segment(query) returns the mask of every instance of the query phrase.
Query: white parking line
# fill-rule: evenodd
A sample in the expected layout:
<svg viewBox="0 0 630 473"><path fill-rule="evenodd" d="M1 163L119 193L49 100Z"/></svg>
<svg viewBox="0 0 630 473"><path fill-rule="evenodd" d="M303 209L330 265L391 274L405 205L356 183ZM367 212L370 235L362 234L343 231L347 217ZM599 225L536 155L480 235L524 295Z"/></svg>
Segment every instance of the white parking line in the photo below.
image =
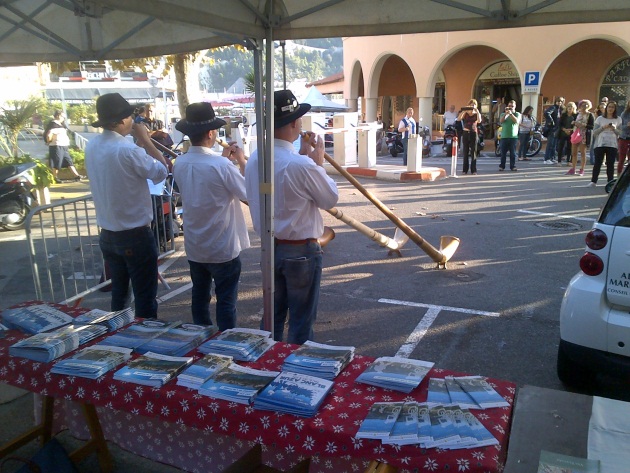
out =
<svg viewBox="0 0 630 473"><path fill-rule="evenodd" d="M189 283L179 288L168 293L163 296L156 299L159 303L165 302L165 301L170 299L178 295L191 289L192 287L192 283Z"/></svg>
<svg viewBox="0 0 630 473"><path fill-rule="evenodd" d="M525 210L518 210L517 212L535 215L554 217L560 218L571 219L590 222L594 222L596 220L593 218L579 217L570 215L566 215L550 213L533 211Z"/></svg>
<svg viewBox="0 0 630 473"><path fill-rule="evenodd" d="M498 317L501 315L496 312L490 312L446 306L439 306L435 305L388 299L381 298L378 302L389 304L425 308L429 309L411 333L404 344L401 346L395 356L408 358L428 331L431 326L439 314L442 310L454 312L458 312L473 315L477 315L493 317Z"/></svg>

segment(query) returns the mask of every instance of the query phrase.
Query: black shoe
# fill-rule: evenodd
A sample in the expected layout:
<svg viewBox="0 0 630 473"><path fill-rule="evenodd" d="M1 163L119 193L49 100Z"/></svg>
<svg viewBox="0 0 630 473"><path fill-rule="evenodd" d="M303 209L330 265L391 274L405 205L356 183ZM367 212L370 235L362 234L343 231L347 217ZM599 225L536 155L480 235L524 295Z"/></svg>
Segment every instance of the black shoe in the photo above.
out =
<svg viewBox="0 0 630 473"><path fill-rule="evenodd" d="M60 184L63 182L57 178L54 179L55 184Z"/></svg>
<svg viewBox="0 0 630 473"><path fill-rule="evenodd" d="M76 176L75 176L73 180L75 181L79 181L87 179L85 178L87 177L82 175L78 175Z"/></svg>

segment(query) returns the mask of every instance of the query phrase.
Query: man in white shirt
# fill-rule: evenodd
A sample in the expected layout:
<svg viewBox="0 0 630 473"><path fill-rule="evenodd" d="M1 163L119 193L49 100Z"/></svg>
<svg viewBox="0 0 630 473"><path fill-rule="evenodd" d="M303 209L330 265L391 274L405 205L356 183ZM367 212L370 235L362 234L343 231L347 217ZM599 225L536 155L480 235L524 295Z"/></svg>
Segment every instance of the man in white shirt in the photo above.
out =
<svg viewBox="0 0 630 473"><path fill-rule="evenodd" d="M274 196L275 237L274 310L274 339L280 342L283 338L285 320L289 317L287 342L300 344L313 339L313 325L316 319L322 269L322 251L317 239L322 236L324 229L322 216L319 209L328 209L337 205L338 191L335 183L327 174L323 167L324 157L324 142L319 135L315 140L310 133L302 137L299 155L292 146L301 134L302 116L310 110L310 104L299 104L292 92L288 90L274 92L275 125L274 136L274 177L275 181ZM258 166L258 154L256 150L248 161L245 174L248 200L254 228L261 235L260 197Z"/></svg>
<svg viewBox="0 0 630 473"><path fill-rule="evenodd" d="M450 105L450 106L449 110L445 112L443 116L444 122L444 126L445 130L447 126L454 126L456 121L458 117L458 115L455 110L455 105Z"/></svg>
<svg viewBox="0 0 630 473"><path fill-rule="evenodd" d="M79 174L75 167L72 159L69 153L70 139L68 135L68 130L65 123L65 116L61 110L55 110L52 121L46 127L44 133L44 139L49 147L49 165L53 173L56 183L60 183L58 176L59 170L65 167L69 168L74 175L74 180L79 180L86 177Z"/></svg>
<svg viewBox="0 0 630 473"><path fill-rule="evenodd" d="M218 136L218 129L227 123L217 117L210 103L201 102L188 105L185 118L176 123L176 129L189 137L191 145L188 152L177 158L173 175L181 193L185 226L185 246L193 285L191 305L193 323L212 325L210 313L211 283L215 282L217 327L221 331L236 327L236 305L241 268L240 251L251 246L240 201L246 199L244 172L246 161L243 150L233 144L223 150L222 155L212 150Z"/></svg>
<svg viewBox="0 0 630 473"><path fill-rule="evenodd" d="M408 142L410 135L413 135L417 133L417 126L415 121L413 117L414 112L413 108L409 107L406 112L405 118L404 116L399 123L398 130L401 135L403 146L403 164L407 165Z"/></svg>
<svg viewBox="0 0 630 473"><path fill-rule="evenodd" d="M165 179L168 173L166 160L154 146L144 125L134 123L132 116L134 109L118 92L99 96L96 105L98 120L91 125L104 128L102 133L89 141L85 151L87 172L90 179L90 186L96 210L97 223L101 227L100 246L112 280L111 311L119 311L127 306L130 280L135 298L135 316L145 318L157 318L157 293L158 273L157 260L158 254L156 242L150 225L153 219L153 211L147 178L156 184ZM136 144L124 137L133 132Z"/></svg>

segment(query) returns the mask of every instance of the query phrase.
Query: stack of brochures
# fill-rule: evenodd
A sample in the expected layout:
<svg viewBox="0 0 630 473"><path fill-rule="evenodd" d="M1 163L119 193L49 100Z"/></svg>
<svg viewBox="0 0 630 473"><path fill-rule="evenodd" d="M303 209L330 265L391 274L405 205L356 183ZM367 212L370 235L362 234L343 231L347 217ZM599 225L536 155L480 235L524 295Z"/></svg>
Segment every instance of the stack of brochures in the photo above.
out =
<svg viewBox="0 0 630 473"><path fill-rule="evenodd" d="M96 379L130 358L132 350L127 348L97 345L93 345L83 349L71 357L56 362L51 371L52 373Z"/></svg>
<svg viewBox="0 0 630 473"><path fill-rule="evenodd" d="M306 342L286 358L282 367L282 371L289 371L306 374L325 379L332 380L353 360L354 356L355 347L349 346L337 346L322 344L310 341Z"/></svg>
<svg viewBox="0 0 630 473"><path fill-rule="evenodd" d="M114 379L144 385L155 387L161 387L179 374L184 369L192 363L193 357L175 357L148 352L131 361L125 366L114 373Z"/></svg>
<svg viewBox="0 0 630 473"><path fill-rule="evenodd" d="M498 441L469 410L458 406L430 406L426 403L408 402L380 402L372 405L365 419L362 423L355 437L359 438L380 439L384 444L405 445L419 445L423 448L431 448L438 447L444 449L474 448L498 444Z"/></svg>
<svg viewBox="0 0 630 473"><path fill-rule="evenodd" d="M356 381L367 384L403 392L408 393L417 387L434 365L434 363L425 361L398 357L380 357L375 360L366 370L357 377Z"/></svg>
<svg viewBox="0 0 630 473"><path fill-rule="evenodd" d="M16 329L29 334L35 334L52 330L68 324L72 322L73 318L60 310L46 304L41 304L30 306L4 310L1 315L4 323L9 329Z"/></svg>
<svg viewBox="0 0 630 473"><path fill-rule="evenodd" d="M327 395L335 384L331 381L300 373L283 371L254 398L254 408L292 414L305 417L311 417L316 414Z"/></svg>
<svg viewBox="0 0 630 473"><path fill-rule="evenodd" d="M222 354L228 356L232 356L234 360L251 362L255 361L275 343L271 337L270 331L242 328L232 328L224 331L215 337L202 344L198 347L199 351L205 354L210 353Z"/></svg>
<svg viewBox="0 0 630 473"><path fill-rule="evenodd" d="M49 362L76 349L81 345L90 341L102 335L107 332L107 328L100 325L87 325L76 327L72 326L62 327L51 332L42 333L36 334L9 347L9 354L13 356L25 358L40 362Z"/></svg>
<svg viewBox="0 0 630 473"><path fill-rule="evenodd" d="M497 407L507 407L510 405L482 376L471 376L457 377L447 376L443 379L437 378L430 378L429 381L427 401L430 405L458 405L461 407L471 409L483 409Z"/></svg>
<svg viewBox="0 0 630 473"><path fill-rule="evenodd" d="M198 390L199 394L243 404L251 404L257 394L265 388L280 372L275 372L258 370L242 366L233 363L230 365L220 370L207 380Z"/></svg>
<svg viewBox="0 0 630 473"><path fill-rule="evenodd" d="M217 372L231 364L233 359L229 356L214 354L207 354L198 361L184 370L177 378L177 385L183 386L198 390L201 385Z"/></svg>
<svg viewBox="0 0 630 473"><path fill-rule="evenodd" d="M110 333L121 328L134 321L135 316L133 311L131 308L127 308L120 311L112 312L108 312L97 309L92 310L73 319L73 325L77 326L79 325L94 324L105 325Z"/></svg>
<svg viewBox="0 0 630 473"><path fill-rule="evenodd" d="M198 346L205 340L217 332L218 328L214 325L199 325L186 323L169 328L166 332L161 333L156 337L141 345L134 350L138 353L145 353L149 351L172 356L182 356Z"/></svg>
<svg viewBox="0 0 630 473"><path fill-rule="evenodd" d="M100 344L107 345L117 346L135 349L170 329L180 324L180 321L171 322L149 319L132 325L125 329L111 335L103 340Z"/></svg>

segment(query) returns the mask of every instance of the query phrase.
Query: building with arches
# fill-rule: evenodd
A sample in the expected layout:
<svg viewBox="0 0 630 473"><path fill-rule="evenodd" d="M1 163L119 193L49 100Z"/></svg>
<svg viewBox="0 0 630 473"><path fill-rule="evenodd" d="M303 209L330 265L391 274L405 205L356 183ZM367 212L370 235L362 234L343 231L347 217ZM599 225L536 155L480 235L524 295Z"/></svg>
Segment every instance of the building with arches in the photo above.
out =
<svg viewBox="0 0 630 473"><path fill-rule="evenodd" d="M432 118L434 130L441 130L440 116L452 103L458 110L473 97L478 101L480 110L492 123L492 109L497 99L516 100L519 111L528 105L534 106L535 116L540 120L545 108L553 104L555 97L562 96L568 101L591 100L595 109L601 97L606 96L624 106L630 94L630 22L625 22L579 24L473 31L465 31L344 38L344 96L349 107L354 110L360 109L366 121L375 121L380 114L385 125L397 124L409 105L416 110L415 116L426 124Z"/></svg>

